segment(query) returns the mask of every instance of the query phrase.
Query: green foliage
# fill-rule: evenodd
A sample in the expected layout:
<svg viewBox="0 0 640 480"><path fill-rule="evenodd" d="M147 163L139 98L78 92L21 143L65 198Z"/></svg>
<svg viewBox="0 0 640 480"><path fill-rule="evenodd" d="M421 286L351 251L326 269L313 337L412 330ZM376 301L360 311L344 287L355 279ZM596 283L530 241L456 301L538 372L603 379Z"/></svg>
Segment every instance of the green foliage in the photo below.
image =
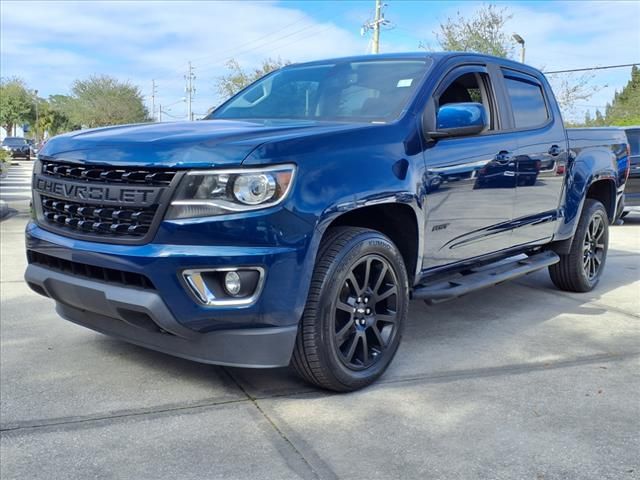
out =
<svg viewBox="0 0 640 480"><path fill-rule="evenodd" d="M455 18L447 18L446 22L440 24L439 32L434 32L441 48L445 51L459 51L483 53L505 58L511 57L513 50L513 43L509 34L504 31L505 24L512 17L507 8L499 8L495 5L484 5L474 12L471 17L465 17L458 11Z"/></svg>
<svg viewBox="0 0 640 480"><path fill-rule="evenodd" d="M262 61L260 66L248 72L241 67L237 60L233 59L229 60L226 64L229 73L218 78L217 81L217 89L220 95L225 99L232 96L244 88L265 75L270 72L278 69L290 64L291 62L287 60L283 60L279 57L276 59L268 58Z"/></svg>
<svg viewBox="0 0 640 480"><path fill-rule="evenodd" d="M9 152L3 149L0 149L0 164L4 164L9 162L10 160L10 156Z"/></svg>
<svg viewBox="0 0 640 480"><path fill-rule="evenodd" d="M607 104L604 115L598 108L595 112L595 118L591 118L591 113L587 111L584 122L584 126L623 126L640 125L640 69L636 66L632 66L631 77L626 86L619 92L615 92L612 102Z"/></svg>
<svg viewBox="0 0 640 480"><path fill-rule="evenodd" d="M34 104L34 98L31 92L28 90L24 81L18 78L0 79L0 125L10 134L14 126L28 121L31 117Z"/></svg>
<svg viewBox="0 0 640 480"><path fill-rule="evenodd" d="M76 80L72 86L72 97L58 99L62 104L62 110L72 123L86 127L98 127L102 126L144 122L149 121L148 111L144 105L142 93L139 88L127 82L121 82L110 76L103 75L99 76L92 76L85 80Z"/></svg>
<svg viewBox="0 0 640 480"><path fill-rule="evenodd" d="M634 125L640 125L640 69L636 66L632 66L631 78L625 87L619 93L615 92L614 98L611 104L608 104L605 111L607 122L611 125L625 126Z"/></svg>

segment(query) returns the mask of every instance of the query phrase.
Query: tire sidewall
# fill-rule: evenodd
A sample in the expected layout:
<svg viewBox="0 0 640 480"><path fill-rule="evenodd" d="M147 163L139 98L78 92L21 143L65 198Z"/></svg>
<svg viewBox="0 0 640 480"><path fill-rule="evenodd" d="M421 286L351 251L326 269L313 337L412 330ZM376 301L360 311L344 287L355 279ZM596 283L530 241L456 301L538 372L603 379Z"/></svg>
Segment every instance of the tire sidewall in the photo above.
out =
<svg viewBox="0 0 640 480"><path fill-rule="evenodd" d="M409 298L408 278L404 262L396 246L386 236L374 231L365 231L351 239L336 257L325 275L319 300L318 319L321 323L320 329L323 348L321 353L333 374L338 381L350 387L369 384L381 375L389 365L396 353L403 335L405 320L408 314ZM342 283L352 267L359 259L368 254L376 254L388 261L396 276L398 283L398 302L397 329L394 339L385 351L384 355L374 364L364 370L353 370L346 367L339 357L335 345L334 325L332 319L338 294L342 287Z"/></svg>

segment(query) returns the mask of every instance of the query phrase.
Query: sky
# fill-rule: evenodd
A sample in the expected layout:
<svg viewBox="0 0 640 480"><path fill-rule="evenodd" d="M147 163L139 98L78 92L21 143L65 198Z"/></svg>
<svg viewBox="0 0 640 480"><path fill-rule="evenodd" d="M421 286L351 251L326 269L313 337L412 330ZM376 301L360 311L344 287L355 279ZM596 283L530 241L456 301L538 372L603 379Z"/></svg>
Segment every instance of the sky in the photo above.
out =
<svg viewBox="0 0 640 480"><path fill-rule="evenodd" d="M185 82L188 61L192 62L196 78L193 111L200 115L220 102L215 80L225 73L225 61L236 58L244 68L252 68L268 57L279 57L295 62L365 53L370 53L371 35L361 36L361 25L373 18L374 0L310 1L111 1L27 1L0 0L0 76L22 78L44 98L54 94L68 94L73 81L95 74L108 74L139 86L150 109L152 79L157 85L156 102L165 112L163 119L186 119ZM526 40L526 62L546 71L640 62L640 0L603 2L589 1L494 1L513 16L506 26L507 32L516 32ZM465 17L483 4L475 1L430 1L386 0L385 17L390 23L381 34L381 52L418 51L420 43L437 49L436 32L440 23L460 11ZM594 72L590 83L599 90L590 99L578 104L572 115L575 119L583 118L585 110L604 106L630 79L630 68ZM519 54L519 46L514 43L514 56Z"/></svg>

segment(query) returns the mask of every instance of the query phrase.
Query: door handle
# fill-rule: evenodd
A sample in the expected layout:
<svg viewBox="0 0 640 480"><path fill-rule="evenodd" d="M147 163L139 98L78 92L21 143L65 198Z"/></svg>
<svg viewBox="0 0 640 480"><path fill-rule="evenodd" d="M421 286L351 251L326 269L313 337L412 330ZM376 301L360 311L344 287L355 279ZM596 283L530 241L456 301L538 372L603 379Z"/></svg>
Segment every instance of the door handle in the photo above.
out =
<svg viewBox="0 0 640 480"><path fill-rule="evenodd" d="M557 156L561 154L562 152L561 148L557 145L552 145L554 146L551 146L548 152L550 156Z"/></svg>
<svg viewBox="0 0 640 480"><path fill-rule="evenodd" d="M512 161L512 157L511 152L505 151L500 151L494 158L494 159L497 163L501 165L505 165L511 162Z"/></svg>

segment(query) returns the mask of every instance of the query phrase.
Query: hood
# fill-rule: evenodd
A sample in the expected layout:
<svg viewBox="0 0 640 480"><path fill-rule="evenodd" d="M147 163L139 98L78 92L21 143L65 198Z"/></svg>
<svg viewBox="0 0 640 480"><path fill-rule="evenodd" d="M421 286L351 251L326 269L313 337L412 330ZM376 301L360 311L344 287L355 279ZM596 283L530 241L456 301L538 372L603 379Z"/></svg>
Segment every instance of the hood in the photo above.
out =
<svg viewBox="0 0 640 480"><path fill-rule="evenodd" d="M251 121L206 120L193 122L155 123L115 126L74 132L52 138L40 152L40 156L63 160L119 166L134 165L193 168L239 165L257 147L266 142L271 142L300 135L319 134L348 130L357 127L353 124L307 121Z"/></svg>

